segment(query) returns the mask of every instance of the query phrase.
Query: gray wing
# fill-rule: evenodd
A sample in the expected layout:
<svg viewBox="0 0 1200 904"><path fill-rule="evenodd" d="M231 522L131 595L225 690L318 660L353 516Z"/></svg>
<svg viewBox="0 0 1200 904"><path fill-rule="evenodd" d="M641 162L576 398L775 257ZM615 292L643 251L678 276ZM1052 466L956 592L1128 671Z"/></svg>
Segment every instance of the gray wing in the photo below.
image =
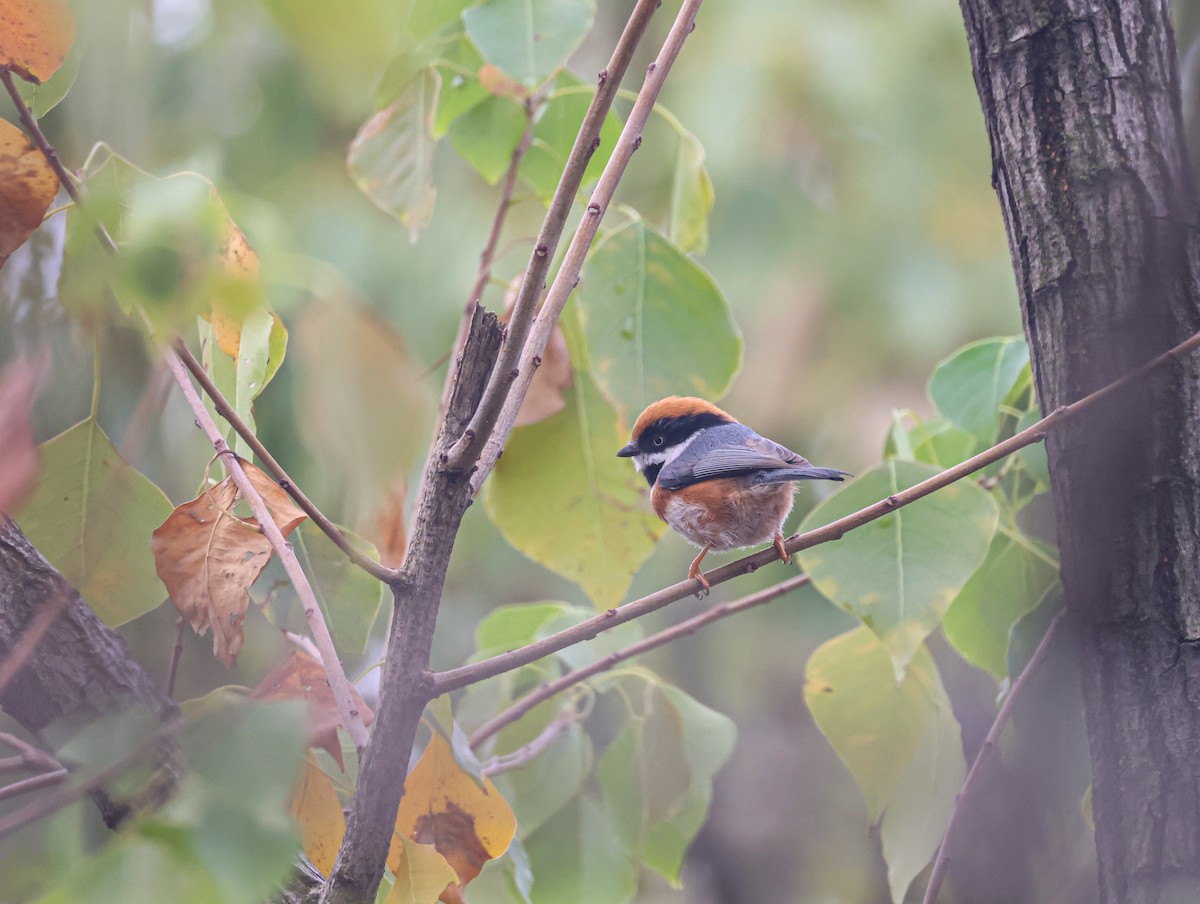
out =
<svg viewBox="0 0 1200 904"><path fill-rule="evenodd" d="M807 460L783 446L759 435L749 428L739 423L731 423L709 428L701 432L675 460L664 466L657 478L657 483L665 489L675 489L715 478L743 475L765 469L795 468L810 466Z"/></svg>

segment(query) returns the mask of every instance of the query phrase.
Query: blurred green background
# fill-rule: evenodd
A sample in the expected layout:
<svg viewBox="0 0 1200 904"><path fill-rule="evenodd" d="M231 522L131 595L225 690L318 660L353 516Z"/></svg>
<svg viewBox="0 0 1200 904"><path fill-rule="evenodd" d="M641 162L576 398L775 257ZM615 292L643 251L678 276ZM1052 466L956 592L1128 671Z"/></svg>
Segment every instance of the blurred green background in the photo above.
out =
<svg viewBox="0 0 1200 904"><path fill-rule="evenodd" d="M931 411L924 389L933 366L969 339L1020 333L1019 312L959 10L950 0L761 0L705 5L661 100L702 141L716 196L707 251L700 259L729 299L745 339L744 367L723 404L737 417L821 464L862 472L878 462L894 410ZM192 169L211 179L259 254L274 303L291 332L288 360L256 406L260 436L319 506L351 526L369 527L383 478L416 481L429 426L445 367L435 367L451 346L499 195L442 142L436 164L437 206L419 243L357 190L346 173L345 148L376 107L376 85L390 58L401 5L375 0L329 3L223 0L79 3L83 52L77 83L43 125L69 165L76 168L99 140L155 175ZM736 721L742 734L733 760L719 778L712 816L693 851L681 893L646 875L639 902L881 902L887 900L885 868L853 781L811 723L801 695L805 657L823 640L851 626L850 619L808 589L662 650L649 663ZM1088 901L1093 895L1091 839L1081 828L1080 799L1087 782L1077 685L1069 657L1060 656L1018 719L995 782L1011 782L1012 794L978 817L963 864L957 901ZM421 398L399 401L382 392L363 397L363 430L401 431L393 474L363 451L322 434L323 412L304 382L318 378L351 387L362 373L322 371L306 347L355 339L322 333L313 298L358 303L400 338L406 353L387 364ZM474 626L485 612L504 603L543 599L588 603L581 591L510 549L477 505L469 511L452 561L434 666L458 665L472 650ZM86 415L91 391L91 339L44 308L29 312L10 291L4 301L5 356L21 341L49 336L57 348L53 379L37 410L39 438L50 437ZM191 498L210 452L179 398L166 390L164 408L130 457L177 502ZM158 365L135 332L110 325L101 333L106 365L100 421L120 447ZM994 711L995 686L934 641L972 756ZM528 197L513 210L485 302L499 309L505 284L523 269L543 208ZM664 192L656 159L670 135L656 119L618 195L652 212ZM594 31L571 65L588 82L603 65L632 2L601 2ZM147 667L165 672L173 614L165 606L122 629ZM634 582L629 599L679 579L694 551L669 534ZM207 655L208 640L189 636L178 691L182 698L232 679ZM254 685L281 650L273 631L252 615L236 681ZM669 3L658 14L625 83L633 90L676 11ZM713 594L719 601L777 580L785 573L779 565ZM688 600L650 621L647 632L708 605ZM803 489L791 527L822 490Z"/></svg>

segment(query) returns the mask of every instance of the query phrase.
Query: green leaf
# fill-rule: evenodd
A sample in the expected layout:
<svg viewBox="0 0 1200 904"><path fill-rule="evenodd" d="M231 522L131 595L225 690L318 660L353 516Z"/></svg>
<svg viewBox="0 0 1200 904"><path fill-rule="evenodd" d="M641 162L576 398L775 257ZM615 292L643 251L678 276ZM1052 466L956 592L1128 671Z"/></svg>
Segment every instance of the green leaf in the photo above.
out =
<svg viewBox="0 0 1200 904"><path fill-rule="evenodd" d="M35 494L15 518L28 538L109 626L119 626L157 607L167 596L158 578L149 545L150 534L171 514L172 506L160 489L124 461L94 419L88 418L42 445L40 480Z"/></svg>
<svg viewBox="0 0 1200 904"><path fill-rule="evenodd" d="M304 570L309 577L340 656L351 661L363 654L373 625L387 595L385 585L349 561L345 554L308 518L289 537ZM377 558L377 551L373 544L348 529L341 528L351 545L373 558ZM295 598L290 584L279 593L285 598Z"/></svg>
<svg viewBox="0 0 1200 904"><path fill-rule="evenodd" d="M1008 647L1008 677L1014 679L1025 669L1037 647L1042 640L1053 618L1064 607L1064 597L1062 584L1056 581L1048 589L1035 608L1026 613L1012 625Z"/></svg>
<svg viewBox="0 0 1200 904"><path fill-rule="evenodd" d="M586 264L577 300L592 371L603 392L620 407L631 412L639 411L648 403L671 394L696 395L711 399L722 395L740 366L742 342L727 303L710 276L685 254L641 221L636 221L609 235Z"/></svg>
<svg viewBox="0 0 1200 904"><path fill-rule="evenodd" d="M583 81L568 71L564 71L556 78L556 88L543 107L535 126L533 141L522 162L520 176L546 203L553 195L594 94L594 87L585 87ZM582 189L598 180L621 133L622 125L620 118L610 110L601 127L599 145L591 157L581 182Z"/></svg>
<svg viewBox="0 0 1200 904"><path fill-rule="evenodd" d="M866 627L857 627L822 644L808 660L804 696L815 721L855 779L867 803L869 823L877 822L892 798L900 780L921 745L931 716L938 707L950 711L933 659L923 646L917 651L902 682L897 682L886 646Z"/></svg>
<svg viewBox="0 0 1200 904"><path fill-rule="evenodd" d="M461 156L478 171L488 184L495 185L505 173L525 129L526 117L521 106L508 98L490 96L456 118L449 128L450 141Z"/></svg>
<svg viewBox="0 0 1200 904"><path fill-rule="evenodd" d="M974 435L952 424L944 418L934 417L923 420L911 412L897 413L885 447L885 456L923 462L945 469L965 460L980 451L980 442ZM904 422L910 417L915 423L910 427Z"/></svg>
<svg viewBox="0 0 1200 904"><path fill-rule="evenodd" d="M903 904L909 887L914 879L932 859L945 833L956 798L964 783L967 767L962 749L960 726L953 717L943 693L926 723L924 733L912 757L900 775L882 818L880 838L887 869L889 886L894 904Z"/></svg>
<svg viewBox="0 0 1200 904"><path fill-rule="evenodd" d="M579 584L600 609L619 604L635 572L648 557L662 531L661 523L646 508L643 480L613 453L622 443L616 416L586 374L577 373L574 385L567 390L565 410L543 421L514 431L503 456L487 484L485 507L490 517L509 543L533 560Z"/></svg>
<svg viewBox="0 0 1200 904"><path fill-rule="evenodd" d="M1010 632L1017 620L1034 608L1059 577L1054 554L1036 540L1019 533L1001 531L994 537L985 562L966 583L946 613L943 624L947 639L967 661L989 673L998 680L1006 676Z"/></svg>
<svg viewBox="0 0 1200 904"><path fill-rule="evenodd" d="M491 96L479 82L478 73L484 61L465 36L445 51L442 58L446 65L439 66L442 76L442 89L439 96L434 126L433 137L441 139L456 119Z"/></svg>
<svg viewBox="0 0 1200 904"><path fill-rule="evenodd" d="M479 656L512 650L528 644L546 635L544 625L549 621L575 608L566 603L554 602L537 602L503 605L489 612L479 623L476 629L476 644Z"/></svg>
<svg viewBox="0 0 1200 904"><path fill-rule="evenodd" d="M972 482L960 481L850 532L837 542L819 545L798 553L799 564L824 596L858 619L878 635L891 652L897 679L985 557L998 522L998 510L991 496ZM817 506L805 519L799 530L808 531L856 511L939 473L931 466L892 459L859 478Z"/></svg>
<svg viewBox="0 0 1200 904"><path fill-rule="evenodd" d="M1010 337L984 340L968 345L937 366L929 383L929 394L941 414L953 423L977 436L987 446L995 442L1001 416L1000 407L1028 363L1028 348L1023 338Z"/></svg>
<svg viewBox="0 0 1200 904"><path fill-rule="evenodd" d="M594 0L485 0L463 12L467 35L485 59L528 87L535 87L561 66L580 44L591 28L596 9Z"/></svg>
<svg viewBox="0 0 1200 904"><path fill-rule="evenodd" d="M576 798L524 842L535 879L530 896L534 904L622 904L630 899L636 890L637 878L633 862L617 836L616 831L605 811L587 795Z"/></svg>
<svg viewBox="0 0 1200 904"><path fill-rule="evenodd" d="M639 621L630 621L600 633L585 643L574 644L554 654L570 669L578 669L590 665L599 659L642 639L643 631ZM566 629L594 616L595 612L580 606L571 606L559 616L549 619L542 627L542 636L547 636Z"/></svg>
<svg viewBox="0 0 1200 904"><path fill-rule="evenodd" d="M502 796L510 803L516 816L521 837L528 837L567 805L579 794L591 772L593 758L592 741L579 724L573 723L560 731L549 747L537 755L525 766L498 774L493 779ZM533 740L543 729L549 718L535 718L532 712L502 734L504 752L510 752ZM552 718L558 713L558 701L550 701L541 716Z"/></svg>
<svg viewBox="0 0 1200 904"><path fill-rule="evenodd" d="M83 42L75 41L61 66L43 84L36 84L20 79L15 79L21 97L36 119L40 119L57 106L65 97L77 78L82 54Z"/></svg>
<svg viewBox="0 0 1200 904"><path fill-rule="evenodd" d="M463 11L474 4L475 0L415 0L411 5L406 28L414 38L421 40L458 21Z"/></svg>
<svg viewBox="0 0 1200 904"><path fill-rule="evenodd" d="M713 184L704 165L705 153L703 146L692 132L680 132L671 196L668 234L671 242L682 251L703 255L708 243L708 217L714 202Z"/></svg>
<svg viewBox="0 0 1200 904"><path fill-rule="evenodd" d="M428 383L420 379L421 367L410 355L400 336L385 322L348 299L321 300L310 305L293 326L292 349L299 387L296 394L297 416L303 434L332 483L326 489L342 501L340 519L353 523L376 509L382 491L422 455L427 440L431 402Z"/></svg>
<svg viewBox="0 0 1200 904"><path fill-rule="evenodd" d="M347 164L355 184L376 206L395 217L408 228L411 240L415 242L432 216L436 193L433 183L434 138L432 132L441 79L437 69L429 68L422 71L391 104L376 114L363 125L350 146Z"/></svg>
<svg viewBox="0 0 1200 904"><path fill-rule="evenodd" d="M714 776L733 753L737 731L732 721L674 687L661 683L645 684L644 711L633 716L605 752L596 772L621 839L639 859L678 887L685 854L708 813Z"/></svg>

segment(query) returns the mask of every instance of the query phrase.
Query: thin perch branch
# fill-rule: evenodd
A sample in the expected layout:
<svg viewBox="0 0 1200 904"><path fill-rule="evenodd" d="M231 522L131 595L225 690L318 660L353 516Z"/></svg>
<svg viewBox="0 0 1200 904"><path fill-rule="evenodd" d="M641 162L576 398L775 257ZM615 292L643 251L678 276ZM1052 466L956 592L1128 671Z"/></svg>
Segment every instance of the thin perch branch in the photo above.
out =
<svg viewBox="0 0 1200 904"><path fill-rule="evenodd" d="M469 739L470 747L475 748L541 703L566 689L618 664L695 632L706 625L754 607L767 603L809 582L809 577L803 573L740 599L716 606L698 615L649 636L638 642L609 654L586 666L572 671L542 685L499 713L474 732Z"/></svg>
<svg viewBox="0 0 1200 904"><path fill-rule="evenodd" d="M309 517L353 563L381 581L388 583L395 579L398 572L371 558L351 544L343 531L328 518L321 511L300 489L240 417L181 339L176 338L172 344L173 350L213 403L215 409L247 444L265 468L296 503Z"/></svg>
<svg viewBox="0 0 1200 904"><path fill-rule="evenodd" d="M1046 657L1052 639L1066 617L1066 610L1061 610L1052 620L1028 663L1014 682L965 778L962 789L956 797L943 838L936 855L923 899L923 904L934 904L946 875L950 860L949 852L959 818L977 784L984 763L996 749L1000 735L1010 719L1016 700L1022 696L1021 692L1028 684L1028 678Z"/></svg>
<svg viewBox="0 0 1200 904"><path fill-rule="evenodd" d="M1049 431L1068 421L1099 401L1141 379L1159 367L1200 347L1199 331L1183 342L1119 379L1066 406L1060 407L1028 428L963 462L902 491L814 530L788 538L784 545L789 554L840 538L847 532L875 520L957 481L1022 448L1042 440ZM703 589L698 579L677 583L640 599L597 615L577 625L512 651L433 675L433 689L435 696L512 670L666 606L682 598L699 593ZM713 570L705 575L711 586L719 584L778 560L775 548L768 548Z"/></svg>
<svg viewBox="0 0 1200 904"><path fill-rule="evenodd" d="M264 534L279 558L289 579L295 588L322 659L341 720L360 752L366 746L368 735L362 718L353 701L349 684L314 592L292 548L271 516L261 496L250 481L236 456L232 453L192 384L185 364L173 350L166 348L164 352L169 367L195 416L196 421L225 463L232 478L249 505Z"/></svg>

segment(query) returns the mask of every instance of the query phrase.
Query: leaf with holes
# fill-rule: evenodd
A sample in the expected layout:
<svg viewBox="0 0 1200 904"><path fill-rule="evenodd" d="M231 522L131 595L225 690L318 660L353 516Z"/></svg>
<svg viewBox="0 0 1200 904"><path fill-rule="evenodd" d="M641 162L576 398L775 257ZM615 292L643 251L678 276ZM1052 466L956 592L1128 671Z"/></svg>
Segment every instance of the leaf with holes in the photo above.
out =
<svg viewBox="0 0 1200 904"><path fill-rule="evenodd" d="M41 472L37 490L15 517L29 539L64 576L106 623L115 627L156 608L164 598L148 543L151 533L171 512L171 504L161 490L123 460L94 419L88 418L40 446Z"/></svg>
<svg viewBox="0 0 1200 904"><path fill-rule="evenodd" d="M578 296L579 312L593 374L607 397L627 412L638 412L650 402L672 394L720 398L741 365L742 340L727 303L709 274L667 239L639 220L611 233L595 251L584 268Z"/></svg>
<svg viewBox="0 0 1200 904"><path fill-rule="evenodd" d="M965 583L984 561L998 522L998 509L989 494L970 481L960 481L852 531L836 542L822 544L800 552L797 558L817 589L834 603L870 627L891 652L898 679L926 636L935 628ZM894 459L858 478L817 506L802 523L801 532L819 527L892 495L938 473L935 467Z"/></svg>

